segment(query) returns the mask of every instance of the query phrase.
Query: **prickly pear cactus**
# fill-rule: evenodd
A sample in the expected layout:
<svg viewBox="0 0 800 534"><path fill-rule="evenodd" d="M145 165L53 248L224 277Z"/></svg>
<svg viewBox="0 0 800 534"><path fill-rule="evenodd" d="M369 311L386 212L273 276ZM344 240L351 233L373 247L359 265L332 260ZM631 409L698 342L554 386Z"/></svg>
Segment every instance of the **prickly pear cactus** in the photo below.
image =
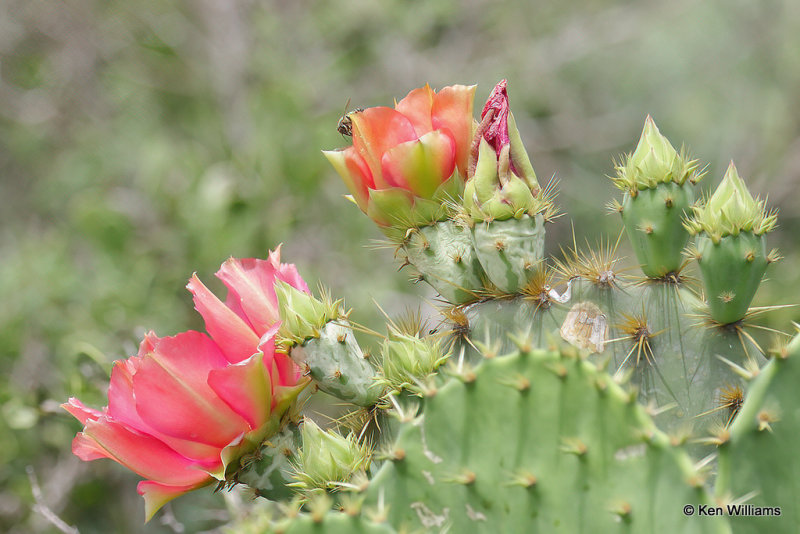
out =
<svg viewBox="0 0 800 534"><path fill-rule="evenodd" d="M485 361L473 371L454 362L448 371L453 376L439 390L428 392L418 415L412 407L398 410L401 425L397 439L377 449L380 456L388 459L374 475L366 492L371 503L383 499L390 504L389 521L412 530L471 532L605 532L648 531L653 525L674 532L726 532L723 521L697 521L674 512L688 502L711 503L703 487L704 474L695 468L684 451L672 445L668 437L657 430L643 409L606 374L582 359L574 348L561 351L527 350L527 340L521 338L521 350Z"/></svg>
<svg viewBox="0 0 800 534"><path fill-rule="evenodd" d="M795 336L789 344L776 350L773 359L753 378L735 421L728 429L719 429L711 439L718 443L719 469L715 490L720 507L732 517L730 521L736 532L768 532L783 533L796 532L800 519L800 465L789 459L795 454L794 439L800 431L800 411L798 407L797 385L800 378L800 336Z"/></svg>
<svg viewBox="0 0 800 534"><path fill-rule="evenodd" d="M747 311L767 266L778 254L766 252L764 235L774 227L775 215L750 196L741 178L729 171L719 190L704 203L695 188L702 175L698 162L675 150L648 116L637 150L623 159L612 182L625 192L622 201L614 201L642 272L639 276L622 266L617 251L621 240L601 242L597 250L567 247L560 259L543 258L544 224L555 220L553 185L540 188L508 108L505 82L493 91L476 126L461 205L447 204L451 221L395 229L402 255L446 300L439 326L426 335L421 324L391 325L375 381L383 387L382 400L362 414L352 432L369 437L368 470L333 482L340 494L329 501L340 503L344 492L400 531L465 532L730 532L731 524L726 517L695 517L683 508L689 503L696 510L715 509L726 495L741 497L761 483L744 474L742 483L730 466L748 449L737 416L748 381L767 360L753 329L757 310ZM711 484L716 475L715 448L723 440L702 438L710 432L730 437L720 459L716 498ZM703 287L691 276L692 259L700 265ZM294 521L309 521L303 512Z"/></svg>
<svg viewBox="0 0 800 534"><path fill-rule="evenodd" d="M392 107L363 109L351 113L353 147L325 153L352 192L352 199L380 228L396 249L398 258L438 292L440 317L425 322L418 314L389 319L385 336L356 325L337 299L313 296L287 266L275 263L274 299L260 299L278 310L280 323L263 332L256 348L275 347L272 382L310 383L304 398L322 391L347 413L332 424L320 426L305 414L299 397L274 424L275 431L230 464L219 486L245 485L257 496L278 502L273 512L233 526L236 532L475 532L654 533L792 532L800 522L800 492L792 439L798 432L800 405L793 391L800 378L800 337L783 347L768 364L759 317L767 309L750 304L777 251L767 252L767 234L776 227L776 214L751 194L732 164L715 193L705 196L696 189L702 174L699 162L674 149L648 116L637 148L618 163L612 182L624 193L609 205L622 218L619 238L579 247L577 237L555 258L544 258L545 227L557 219L555 180L541 188L521 141L503 80L492 92L477 122L471 115L475 87L418 88ZM635 266L624 265L618 252L625 234L635 254ZM362 351L355 332L379 336L378 350ZM751 510L779 512L779 521L767 523ZM97 416L76 403L70 409L87 420ZM211 324L222 332L231 314ZM247 375L262 391L272 388Z"/></svg>

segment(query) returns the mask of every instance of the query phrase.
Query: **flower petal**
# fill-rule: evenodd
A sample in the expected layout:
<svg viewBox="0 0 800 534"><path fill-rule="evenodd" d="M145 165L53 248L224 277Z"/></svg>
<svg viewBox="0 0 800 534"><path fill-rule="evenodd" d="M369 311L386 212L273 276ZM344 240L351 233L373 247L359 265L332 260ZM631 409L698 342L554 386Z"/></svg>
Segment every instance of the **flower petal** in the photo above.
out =
<svg viewBox="0 0 800 534"><path fill-rule="evenodd" d="M418 138L434 129L431 119L431 112L434 99L434 92L427 83L424 87L412 90L408 95L395 105L395 109L407 117L411 122L415 130Z"/></svg>
<svg viewBox="0 0 800 534"><path fill-rule="evenodd" d="M474 120L473 115L473 107L474 95L476 86L455 85L442 88L435 96L432 108L432 124L434 129L447 129L452 134L455 144L457 166L462 176L466 179L468 157L472 136Z"/></svg>
<svg viewBox="0 0 800 534"><path fill-rule="evenodd" d="M158 510L165 504L175 498L206 484L206 483L201 484L178 486L162 484L148 480L139 482L137 486L137 492L144 498L145 504L145 522L149 521ZM208 484L211 480L210 476Z"/></svg>
<svg viewBox="0 0 800 534"><path fill-rule="evenodd" d="M182 456L157 439L131 430L119 423L106 418L102 418L96 421L88 421L84 432L78 433L73 442L73 454L86 461L103 457L110 458L145 478L173 485L199 484L208 478L208 474L197 468L197 463Z"/></svg>
<svg viewBox="0 0 800 534"><path fill-rule="evenodd" d="M305 281L303 280L294 264L281 263L280 256L282 243L276 249L268 252L268 260L277 271L276 279L283 281L295 288L308 294L311 293ZM274 288L274 280L271 289L271 294L275 295ZM275 296L275 302L277 302L277 296Z"/></svg>
<svg viewBox="0 0 800 534"><path fill-rule="evenodd" d="M272 401L272 391L270 374L264 363L264 354L257 353L246 360L220 369L210 371L208 377L208 384L221 399L249 423L251 430L260 427L269 418Z"/></svg>
<svg viewBox="0 0 800 534"><path fill-rule="evenodd" d="M146 423L166 435L224 448L235 436L248 429L247 422L225 404L208 385L207 378L211 370L225 367L228 363L214 342L201 333L190 331L172 337L162 338L152 351L143 357L140 369L133 377L137 412Z"/></svg>
<svg viewBox="0 0 800 534"><path fill-rule="evenodd" d="M280 263L280 255L272 253L267 260L249 258L245 259L229 258L215 275L229 288L228 300L231 306L235 304L240 306L258 336L262 336L280 321L277 297L274 288L275 279L284 281L300 290L309 293L308 288L293 265Z"/></svg>
<svg viewBox="0 0 800 534"><path fill-rule="evenodd" d="M323 153L341 177L356 203L362 211L366 212L368 199L368 189L375 188L372 172L353 146L351 146L343 150L322 151Z"/></svg>
<svg viewBox="0 0 800 534"><path fill-rule="evenodd" d="M104 415L103 412L85 406L78 398L70 397L67 403L60 404L61 406L83 424L86 425L87 422L96 420Z"/></svg>
<svg viewBox="0 0 800 534"><path fill-rule="evenodd" d="M394 187L390 188L370 191L370 203L367 215L375 221L384 226L390 226L392 225L401 226L408 223L414 204L414 196L406 189Z"/></svg>
<svg viewBox="0 0 800 534"><path fill-rule="evenodd" d="M382 168L385 179L393 185L410 190L416 195L423 198L430 198L441 184L451 176L455 168L455 148L454 143L450 136L440 130L424 134L419 140L402 143L387 151L382 158Z"/></svg>
<svg viewBox="0 0 800 534"><path fill-rule="evenodd" d="M182 455L200 462L206 463L218 461L220 448L195 441L189 441L166 435L146 423L137 412L133 386L133 376L142 360L139 356L125 360L115 362L112 372L108 393L108 416L130 428L153 436L166 444L171 448ZM137 366L132 372L133 365ZM155 350L153 345L150 350Z"/></svg>
<svg viewBox="0 0 800 534"><path fill-rule="evenodd" d="M214 340L219 346L229 362L235 363L249 357L257 351L258 337L249 324L215 296L194 274L186 286L192 294L196 309L204 318L206 329Z"/></svg>
<svg viewBox="0 0 800 534"><path fill-rule="evenodd" d="M364 160L371 170L376 189L383 189L391 186L383 178L381 171L381 159L384 152L398 144L417 139L418 137L411 121L401 113L391 108L385 107L373 107L352 115L353 145L358 153Z"/></svg>
<svg viewBox="0 0 800 534"><path fill-rule="evenodd" d="M292 386L297 383L301 376L302 371L287 354L279 353L275 353L273 360L276 366L278 377L278 382L283 386Z"/></svg>

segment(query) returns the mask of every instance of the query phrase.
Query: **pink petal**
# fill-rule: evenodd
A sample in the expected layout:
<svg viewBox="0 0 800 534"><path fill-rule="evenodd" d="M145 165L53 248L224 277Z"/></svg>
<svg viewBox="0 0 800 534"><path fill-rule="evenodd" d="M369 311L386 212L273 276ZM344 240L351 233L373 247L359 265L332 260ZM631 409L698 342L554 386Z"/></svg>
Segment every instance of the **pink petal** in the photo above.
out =
<svg viewBox="0 0 800 534"><path fill-rule="evenodd" d="M368 189L375 188L372 173L364 160L358 154L355 147L351 146L343 150L323 151L323 153L343 180L347 188L350 192L359 208L366 212L368 200Z"/></svg>
<svg viewBox="0 0 800 534"><path fill-rule="evenodd" d="M160 432L142 420L136 408L135 394L133 387L133 375L130 371L132 366L127 362L132 361L141 363L142 358L134 357L127 360L115 362L112 372L108 393L108 416L130 428L155 437L183 456L205 463L218 461L220 451L219 447L173 437Z"/></svg>
<svg viewBox="0 0 800 534"><path fill-rule="evenodd" d="M282 242L273 250L268 252L268 261L272 264L273 268L278 272L277 278L289 284L293 287L310 295L310 291L306 283L299 274L295 265L286 263L281 263L281 254ZM272 292L274 293L274 281Z"/></svg>
<svg viewBox="0 0 800 534"><path fill-rule="evenodd" d="M385 178L395 186L410 190L416 195L423 198L431 198L438 187L451 176L455 168L455 146L450 136L440 131L434 131L426 134L418 140L399 144L385 153L382 159L382 167Z"/></svg>
<svg viewBox="0 0 800 534"><path fill-rule="evenodd" d="M203 334L190 331L175 336L161 339L152 352L144 356L140 369L133 377L137 413L144 422L160 432L173 437L219 447L224 447L236 436L249 428L248 423L226 405L207 384L209 371L226 367L228 363L216 344Z"/></svg>
<svg viewBox="0 0 800 534"><path fill-rule="evenodd" d="M89 437L83 432L78 432L72 442L72 450L73 454L83 461L91 461L104 458L116 459L109 454L108 451L101 446L93 439Z"/></svg>
<svg viewBox="0 0 800 534"><path fill-rule="evenodd" d="M287 354L279 353L275 353L273 361L277 370L278 381L281 386L292 386L296 384L300 378L302 371Z"/></svg>
<svg viewBox="0 0 800 534"><path fill-rule="evenodd" d="M138 355L140 358L149 352L151 352L160 339L151 329L145 335L139 347ZM139 360L129 359L124 362L131 367L129 370L132 375L138 366Z"/></svg>
<svg viewBox="0 0 800 534"><path fill-rule="evenodd" d="M177 453L155 438L134 431L117 422L103 418L96 421L89 421L84 432L78 434L73 442L73 453L83 460L91 460L104 457L114 460L143 477L168 484L177 485L197 484L208 479L208 474L199 469L198 464Z"/></svg>
<svg viewBox="0 0 800 534"><path fill-rule="evenodd" d="M173 486L161 484L151 481L140 481L137 486L137 492L145 499L145 522L149 521L158 510L165 504L175 498L204 485L200 484L179 486Z"/></svg>
<svg viewBox="0 0 800 534"><path fill-rule="evenodd" d="M280 327L280 323L276 323L263 337L259 345L259 349L263 355L264 364L267 369L271 369L275 366L273 378L273 383L281 385L293 385L297 382L301 375L302 371L287 354L281 353L275 351L275 337Z"/></svg>
<svg viewBox="0 0 800 534"><path fill-rule="evenodd" d="M454 85L442 89L435 95L432 110L432 123L434 129L446 129L451 133L455 142L455 147L457 166L462 176L466 177L467 165L472 136L473 122L473 106L475 86Z"/></svg>
<svg viewBox="0 0 800 534"><path fill-rule="evenodd" d="M395 109L407 117L411 122L414 128L418 138L433 130L431 119L431 112L434 99L434 92L427 83L424 87L412 90L408 95L395 105Z"/></svg>
<svg viewBox="0 0 800 534"><path fill-rule="evenodd" d="M258 337L249 324L226 305L221 302L194 274L187 285L194 298L195 308L203 317L205 321L206 329L220 348L229 362L235 363L249 357L256 352Z"/></svg>
<svg viewBox="0 0 800 534"><path fill-rule="evenodd" d="M411 121L401 113L391 108L385 107L373 107L352 115L353 146L369 167L375 184L375 188L384 189L391 186L383 178L381 171L381 159L384 152L400 143L417 139L418 137Z"/></svg>
<svg viewBox="0 0 800 534"><path fill-rule="evenodd" d="M240 259L234 258L229 258L215 275L224 282L229 291L227 300L240 306L259 339L271 326L280 321L278 304L273 285L277 271L269 261L251 258Z"/></svg>
<svg viewBox="0 0 800 534"><path fill-rule="evenodd" d="M87 407L77 398L71 397L67 402L60 405L83 424L86 425L87 422L96 420L104 415L101 411Z"/></svg>
<svg viewBox="0 0 800 534"><path fill-rule="evenodd" d="M264 364L263 354L257 353L248 359L225 368L211 371L208 376L208 384L223 401L249 423L251 429L257 429L269 419L271 403L271 378L267 369Z"/></svg>
<svg viewBox="0 0 800 534"><path fill-rule="evenodd" d="M238 302L257 335L261 337L280 320L277 297L274 288L275 280L282 280L296 288L308 293L308 288L293 265L280 263L280 253L271 252L267 260L249 258L245 259L229 258L216 274L229 289L228 300Z"/></svg>

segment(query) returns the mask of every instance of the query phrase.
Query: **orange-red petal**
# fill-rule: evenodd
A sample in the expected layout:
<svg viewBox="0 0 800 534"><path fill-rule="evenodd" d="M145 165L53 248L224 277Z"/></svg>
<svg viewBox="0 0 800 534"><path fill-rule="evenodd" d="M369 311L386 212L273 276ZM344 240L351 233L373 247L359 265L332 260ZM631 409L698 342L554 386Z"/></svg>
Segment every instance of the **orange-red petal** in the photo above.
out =
<svg viewBox="0 0 800 534"><path fill-rule="evenodd" d="M441 131L433 131L424 135L418 140L402 143L387 151L382 158L382 166L384 177L393 186L404 188L423 198L430 198L439 186L452 175L455 167L455 147L452 138L447 134Z"/></svg>
<svg viewBox="0 0 800 534"><path fill-rule="evenodd" d="M434 92L427 83L424 87L412 90L409 94L395 105L395 109L407 117L411 122L415 130L418 138L434 129L431 119L431 113L434 100Z"/></svg>
<svg viewBox="0 0 800 534"><path fill-rule="evenodd" d="M353 146L341 150L323 151L323 153L343 180L346 186L352 195L356 203L362 211L366 212L368 203L368 190L376 187L372 176L372 172L366 163Z"/></svg>
<svg viewBox="0 0 800 534"><path fill-rule="evenodd" d="M372 107L351 116L352 121L353 145L357 152L364 160L371 171L375 186L379 190L390 186L383 178L381 172L381 159L384 152L401 143L417 139L417 134L411 121L403 114L391 108L385 107Z"/></svg>
<svg viewBox="0 0 800 534"><path fill-rule="evenodd" d="M446 129L451 133L455 142L456 160L459 171L465 178L472 135L473 121L473 106L475 86L454 85L443 88L435 95L432 110L432 123L434 129Z"/></svg>

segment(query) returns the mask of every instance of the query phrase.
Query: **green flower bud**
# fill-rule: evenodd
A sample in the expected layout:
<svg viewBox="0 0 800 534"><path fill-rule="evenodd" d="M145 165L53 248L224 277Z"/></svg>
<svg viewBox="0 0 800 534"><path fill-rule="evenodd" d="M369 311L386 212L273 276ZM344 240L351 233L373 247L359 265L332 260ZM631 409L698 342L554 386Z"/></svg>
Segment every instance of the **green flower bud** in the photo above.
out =
<svg viewBox="0 0 800 534"><path fill-rule="evenodd" d="M723 237L729 235L737 235L741 232L751 232L756 235L761 235L771 231L777 226L777 213L773 210L767 211L764 201L751 195L744 182L731 162L722 181L714 193L703 206L693 206L694 215L686 224L687 229L694 234L703 232L707 235L716 243Z"/></svg>
<svg viewBox="0 0 800 534"><path fill-rule="evenodd" d="M702 173L698 171L698 161L689 159L683 151L679 154L666 137L661 134L652 118L648 115L637 147L633 153L628 155L622 164L616 166L617 176L610 178L619 189L628 191L634 196L638 190L654 188L660 183L666 183L673 182L682 186L687 180L694 184L702 178Z"/></svg>
<svg viewBox="0 0 800 534"><path fill-rule="evenodd" d="M444 352L440 340L429 337L422 337L395 332L384 342L382 351L383 359L382 375L380 381L390 388L398 391L403 389L418 392L418 386L424 382L433 372L447 360L450 354Z"/></svg>
<svg viewBox="0 0 800 534"><path fill-rule="evenodd" d="M329 296L324 294L321 300L282 281L277 281L274 286L278 301L280 315L282 323L280 328L279 335L284 345L296 345L301 344L307 339L319 337L319 332L326 323L341 317L341 300L333 301Z"/></svg>
<svg viewBox="0 0 800 534"><path fill-rule="evenodd" d="M303 445L294 466L296 472L294 476L295 480L290 486L299 488L305 491L312 491L316 489L329 490L334 490L348 483L354 474L367 468L370 462L370 451L367 444L359 444L355 435L351 434L346 437L332 431L324 431L310 419L306 418L303 423L302 432Z"/></svg>

